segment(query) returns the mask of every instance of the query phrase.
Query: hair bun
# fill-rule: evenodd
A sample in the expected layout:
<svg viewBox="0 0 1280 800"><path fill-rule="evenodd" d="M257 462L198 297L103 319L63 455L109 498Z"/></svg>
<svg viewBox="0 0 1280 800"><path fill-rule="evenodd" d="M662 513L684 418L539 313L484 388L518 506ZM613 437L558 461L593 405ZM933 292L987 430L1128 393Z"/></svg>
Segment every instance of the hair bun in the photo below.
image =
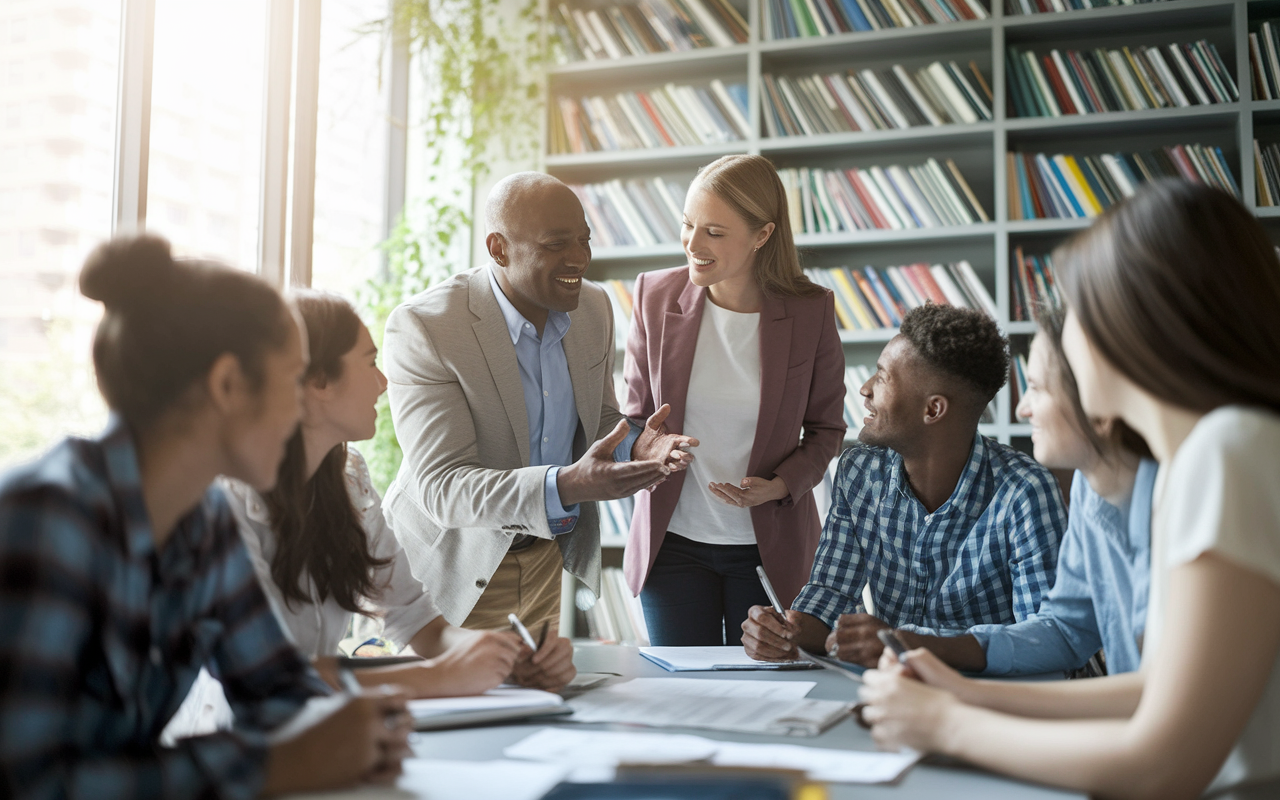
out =
<svg viewBox="0 0 1280 800"><path fill-rule="evenodd" d="M79 287L85 297L102 302L109 309L135 307L164 294L156 291L172 281L177 266L172 258L170 243L163 238L147 235L115 238L98 246L88 257L80 274Z"/></svg>

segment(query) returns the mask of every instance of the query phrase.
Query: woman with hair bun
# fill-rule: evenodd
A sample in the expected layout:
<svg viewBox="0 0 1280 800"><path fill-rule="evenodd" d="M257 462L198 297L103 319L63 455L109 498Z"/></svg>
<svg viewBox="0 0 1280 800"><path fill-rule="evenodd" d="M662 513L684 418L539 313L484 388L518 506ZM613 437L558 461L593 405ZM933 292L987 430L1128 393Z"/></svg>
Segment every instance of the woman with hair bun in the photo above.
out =
<svg viewBox="0 0 1280 800"><path fill-rule="evenodd" d="M79 278L82 292L106 307L92 346L98 384L113 414L107 429L96 439L67 438L36 461L0 476L0 786L5 796L123 798L246 797L331 788L394 777L408 745L405 699L396 693L351 698L323 721L285 740L270 743L267 735L329 689L286 639L258 584L225 498L209 485L219 473L235 477L263 491L270 489L299 415L297 386L307 364L305 340L280 295L255 276L211 263L174 260L166 240L144 236L110 241L91 253ZM221 679L236 717L236 728L160 746L159 736L205 664Z"/></svg>
<svg viewBox="0 0 1280 800"><path fill-rule="evenodd" d="M818 485L843 441L844 355L836 327L833 293L809 281L801 270L791 232L785 191L773 165L761 156L726 156L702 168L689 189L682 219L682 242L688 263L681 267L645 273L637 278L624 372L628 390L623 412L633 419L645 419L664 404L671 405L666 427L698 439L697 454L687 472L675 473L650 493L638 494L625 555L625 571L631 590L640 594L652 644L677 646L741 644L741 625L752 606L769 604L755 570L762 564L786 607L808 579L822 528L811 489Z"/></svg>
<svg viewBox="0 0 1280 800"><path fill-rule="evenodd" d="M1238 200L1220 190L1179 181L1159 181L1111 209L1053 255L1071 309L1063 330L1063 348L1076 379L1085 411L1093 417L1121 419L1144 438L1160 465L1152 511L1151 589L1140 671L1084 681L1005 685L993 707L981 708L980 682L966 681L926 650L907 651L901 664L887 650L879 669L865 673L864 714L879 744L938 752L1014 776L1112 798L1274 798L1280 795L1280 260L1266 232Z"/></svg>

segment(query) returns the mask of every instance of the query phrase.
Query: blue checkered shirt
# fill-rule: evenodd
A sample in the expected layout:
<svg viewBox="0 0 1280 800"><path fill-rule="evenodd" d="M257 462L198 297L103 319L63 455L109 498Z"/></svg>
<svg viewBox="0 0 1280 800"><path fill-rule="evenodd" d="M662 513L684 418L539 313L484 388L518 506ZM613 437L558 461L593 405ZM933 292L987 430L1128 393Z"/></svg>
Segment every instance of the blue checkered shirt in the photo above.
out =
<svg viewBox="0 0 1280 800"><path fill-rule="evenodd" d="M1068 518L1057 482L1045 468L1026 455L979 435L952 496L930 515L908 485L901 456L892 450L859 444L847 449L840 459L833 496L809 582L791 606L833 627L840 614L867 612L862 601L863 587L869 583L876 616L892 626L954 636L977 624L1019 622L1037 611L1042 597L1053 585L1059 543Z"/></svg>
<svg viewBox="0 0 1280 800"><path fill-rule="evenodd" d="M127 426L115 419L98 440L67 439L37 461L0 477L0 796L31 798L250 798L258 795L265 777L266 733L288 719L311 697L328 693L327 687L287 641L260 588L230 510L220 492L212 490L177 525L161 551L156 550L141 488L136 452ZM233 730L182 740L168 749L158 739L205 663L223 685L237 720Z"/></svg>

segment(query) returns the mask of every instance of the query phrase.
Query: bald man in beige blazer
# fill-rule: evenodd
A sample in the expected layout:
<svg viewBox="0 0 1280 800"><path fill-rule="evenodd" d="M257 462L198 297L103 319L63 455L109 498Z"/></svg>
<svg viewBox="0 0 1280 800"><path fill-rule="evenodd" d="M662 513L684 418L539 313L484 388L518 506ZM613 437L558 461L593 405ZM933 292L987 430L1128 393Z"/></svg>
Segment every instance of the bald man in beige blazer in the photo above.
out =
<svg viewBox="0 0 1280 800"><path fill-rule="evenodd" d="M589 229L579 200L561 181L538 173L519 173L497 184L486 205L487 244L492 263L454 276L396 308L388 320L383 348L393 422L405 458L384 502L384 510L410 560L414 575L429 586L446 620L472 629L504 627L508 613L516 613L530 626L556 622L559 610L561 566L599 594L600 551L597 501L627 496L651 487L688 463L695 440L664 433L665 409L643 426L628 421L619 411L613 387L614 323L605 291L583 280L590 258ZM530 418L542 427L531 433Z"/></svg>

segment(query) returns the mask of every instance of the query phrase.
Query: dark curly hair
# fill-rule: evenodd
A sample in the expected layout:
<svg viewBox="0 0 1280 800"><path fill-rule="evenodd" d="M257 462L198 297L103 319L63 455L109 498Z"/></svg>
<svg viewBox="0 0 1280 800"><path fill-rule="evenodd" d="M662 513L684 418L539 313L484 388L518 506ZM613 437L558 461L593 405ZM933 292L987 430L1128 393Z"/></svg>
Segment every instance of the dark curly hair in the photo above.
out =
<svg viewBox="0 0 1280 800"><path fill-rule="evenodd" d="M985 406L1003 386L1009 373L1008 341L990 317L980 311L948 305L928 304L908 311L899 332L929 365L943 374L956 378L973 391L978 406Z"/></svg>

